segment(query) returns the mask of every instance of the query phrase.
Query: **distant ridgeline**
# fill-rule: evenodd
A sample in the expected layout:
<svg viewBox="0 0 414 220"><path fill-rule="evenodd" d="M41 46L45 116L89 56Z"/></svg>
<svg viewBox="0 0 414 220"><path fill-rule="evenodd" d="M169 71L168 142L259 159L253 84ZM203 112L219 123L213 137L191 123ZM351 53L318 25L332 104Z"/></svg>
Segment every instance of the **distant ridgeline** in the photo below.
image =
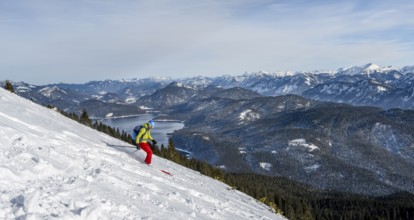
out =
<svg viewBox="0 0 414 220"><path fill-rule="evenodd" d="M230 97L229 93L235 94L232 98L244 98L235 90L224 90L234 88L242 88L258 95L265 96L297 95L314 100L344 103L361 106L374 106L389 109L393 108L414 109L414 65L401 68L393 67L378 67L375 63L332 71L320 71L288 73L269 73L265 72L249 73L239 76L197 77L182 79L160 78L154 78L123 80L92 81L84 84L67 84L63 83L47 85L32 85L22 82L13 84L17 93L22 96L33 100L38 103L49 104L71 112L76 112L80 113L83 108L87 108L91 117L105 117L105 111L112 109L113 116L126 115L138 111L130 106L148 107L163 111L173 105L185 103L194 98L217 96L221 97L225 96ZM89 108L93 105L100 105L100 108ZM122 104L125 108L119 108Z"/></svg>

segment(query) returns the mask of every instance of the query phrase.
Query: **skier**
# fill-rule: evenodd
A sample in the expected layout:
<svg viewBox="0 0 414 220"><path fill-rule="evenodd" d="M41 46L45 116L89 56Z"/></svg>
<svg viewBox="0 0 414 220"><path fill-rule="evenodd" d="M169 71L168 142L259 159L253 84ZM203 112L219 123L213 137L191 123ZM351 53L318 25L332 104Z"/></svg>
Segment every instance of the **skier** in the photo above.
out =
<svg viewBox="0 0 414 220"><path fill-rule="evenodd" d="M155 147L157 142L154 140L150 133L150 129L154 128L155 124L153 120L150 120L150 121L140 126L136 126L134 129L134 133L136 134L135 143L138 150L138 146L146 152L147 154L145 161L146 164L151 165L152 157L153 152L148 142L151 141Z"/></svg>

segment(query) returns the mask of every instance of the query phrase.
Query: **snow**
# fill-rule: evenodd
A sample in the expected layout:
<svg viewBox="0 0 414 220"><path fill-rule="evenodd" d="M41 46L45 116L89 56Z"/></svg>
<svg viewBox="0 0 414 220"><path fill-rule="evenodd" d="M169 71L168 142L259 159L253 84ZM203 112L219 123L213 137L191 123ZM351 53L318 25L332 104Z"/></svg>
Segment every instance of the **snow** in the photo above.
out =
<svg viewBox="0 0 414 220"><path fill-rule="evenodd" d="M154 109L146 106L145 106L139 106L140 109L145 110L151 110Z"/></svg>
<svg viewBox="0 0 414 220"><path fill-rule="evenodd" d="M281 77L292 76L296 74L295 72L291 71L277 71L272 74L277 77Z"/></svg>
<svg viewBox="0 0 414 220"><path fill-rule="evenodd" d="M184 84L180 82L176 82L175 85L178 87L189 89L194 89L194 90L198 88L194 87Z"/></svg>
<svg viewBox="0 0 414 220"><path fill-rule="evenodd" d="M377 86L377 91L380 92L386 92L387 90L388 89L383 86Z"/></svg>
<svg viewBox="0 0 414 220"><path fill-rule="evenodd" d="M53 92L58 91L60 91L66 94L68 94L65 91L61 90L56 86L52 86L54 87L46 87L40 90L39 92L43 95L47 97L51 98L51 97L53 93Z"/></svg>
<svg viewBox="0 0 414 220"><path fill-rule="evenodd" d="M350 75L352 76L362 74L370 74L375 72L379 72L382 73L396 69L397 68L389 66L387 67L379 67L378 65L371 63L369 63L363 66L356 66L349 68L342 69L342 68L338 70L338 73L346 75Z"/></svg>
<svg viewBox="0 0 414 220"><path fill-rule="evenodd" d="M297 139L289 141L289 146L301 146L307 149L311 152L317 150L321 149L315 145L311 143L307 143L305 139Z"/></svg>
<svg viewBox="0 0 414 220"><path fill-rule="evenodd" d="M251 121L256 120L260 118L260 114L257 113L250 109L248 109L244 111L239 114L239 119L242 121Z"/></svg>
<svg viewBox="0 0 414 220"><path fill-rule="evenodd" d="M272 164L264 162L260 162L259 164L261 168L266 169L264 170L270 171L271 167L272 169Z"/></svg>
<svg viewBox="0 0 414 220"><path fill-rule="evenodd" d="M380 67L378 65L371 63L367 64L364 68L364 71L375 71L380 70Z"/></svg>
<svg viewBox="0 0 414 220"><path fill-rule="evenodd" d="M92 95L93 100L94 99L101 100L103 97L104 96Z"/></svg>
<svg viewBox="0 0 414 220"><path fill-rule="evenodd" d="M312 82L312 80L308 77L306 77L305 82L305 84L310 86Z"/></svg>
<svg viewBox="0 0 414 220"><path fill-rule="evenodd" d="M306 167L305 166L305 170L309 172L310 171L316 171L319 167L320 169L320 165L318 164L314 164L314 165Z"/></svg>
<svg viewBox="0 0 414 220"><path fill-rule="evenodd" d="M125 103L130 104L135 103L138 99L134 97L129 97L125 99Z"/></svg>
<svg viewBox="0 0 414 220"><path fill-rule="evenodd" d="M291 92L296 90L298 88L297 85L285 85L282 90L282 92L286 94L291 93Z"/></svg>
<svg viewBox="0 0 414 220"><path fill-rule="evenodd" d="M414 73L414 66L406 66L402 68L401 71L403 74L404 75L411 74L409 73Z"/></svg>
<svg viewBox="0 0 414 220"><path fill-rule="evenodd" d="M23 93L30 92L32 89L30 87L24 86L17 86L16 92L17 90L19 93Z"/></svg>
<svg viewBox="0 0 414 220"><path fill-rule="evenodd" d="M152 167L142 163L145 155L142 151L136 152L130 145L89 128L69 119L50 109L45 108L0 88L0 219L284 219L269 210L269 208L256 200L220 182L166 160L154 156ZM163 174L160 169L170 171L174 176Z"/></svg>
<svg viewBox="0 0 414 220"><path fill-rule="evenodd" d="M292 71L287 71L279 70L272 73L271 73L267 71L249 72L245 72L242 76L238 77L238 81L236 78L236 81L241 82L250 77L282 77L293 76L298 73L296 73ZM231 77L230 75L229 77Z"/></svg>
<svg viewBox="0 0 414 220"><path fill-rule="evenodd" d="M246 153L246 148L237 148L239 149L239 153L242 154L246 154L247 152Z"/></svg>

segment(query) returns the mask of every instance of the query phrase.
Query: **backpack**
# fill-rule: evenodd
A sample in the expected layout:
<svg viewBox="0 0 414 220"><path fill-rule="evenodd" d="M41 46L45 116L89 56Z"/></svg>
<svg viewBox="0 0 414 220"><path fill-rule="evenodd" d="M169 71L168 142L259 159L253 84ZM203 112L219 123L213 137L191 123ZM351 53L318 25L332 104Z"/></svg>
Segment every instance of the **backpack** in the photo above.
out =
<svg viewBox="0 0 414 220"><path fill-rule="evenodd" d="M136 138L139 133L141 130L142 129L146 129L144 125L139 125L135 127L133 131L133 135L132 138L135 144L136 141Z"/></svg>
<svg viewBox="0 0 414 220"><path fill-rule="evenodd" d="M138 125L140 126L136 126L133 131L134 131L134 132L137 136L139 132L142 128L146 128L142 125Z"/></svg>

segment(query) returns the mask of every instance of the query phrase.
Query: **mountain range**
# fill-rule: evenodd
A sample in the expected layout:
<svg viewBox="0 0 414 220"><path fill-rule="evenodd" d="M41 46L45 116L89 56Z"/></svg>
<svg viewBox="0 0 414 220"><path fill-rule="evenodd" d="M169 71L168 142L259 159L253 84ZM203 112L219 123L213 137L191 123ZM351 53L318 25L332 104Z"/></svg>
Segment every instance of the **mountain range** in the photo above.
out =
<svg viewBox="0 0 414 220"><path fill-rule="evenodd" d="M154 96L152 101L149 96L172 83L186 88L188 93L195 93L199 90L212 86L225 89L237 87L248 89L264 96L277 96L291 94L297 95L314 100L344 103L360 106L374 106L386 109L396 108L409 109L414 109L414 65L401 68L391 67L379 67L373 63L366 65L340 69L336 71L321 71L288 73L269 73L265 72L249 73L239 76L229 76L205 77L201 76L183 79L161 78L153 78L122 80L93 81L83 84L67 84L63 83L47 85L32 85L22 82L14 82L16 93L22 96L33 100L38 103L53 105L67 111L78 111L88 106L87 100L97 100L111 106L115 104L130 105L143 109L147 107L161 107ZM91 109L93 117L105 117L109 112L95 112ZM166 103L166 107L181 103L184 99L179 99ZM128 112L114 111L113 116L129 114Z"/></svg>

